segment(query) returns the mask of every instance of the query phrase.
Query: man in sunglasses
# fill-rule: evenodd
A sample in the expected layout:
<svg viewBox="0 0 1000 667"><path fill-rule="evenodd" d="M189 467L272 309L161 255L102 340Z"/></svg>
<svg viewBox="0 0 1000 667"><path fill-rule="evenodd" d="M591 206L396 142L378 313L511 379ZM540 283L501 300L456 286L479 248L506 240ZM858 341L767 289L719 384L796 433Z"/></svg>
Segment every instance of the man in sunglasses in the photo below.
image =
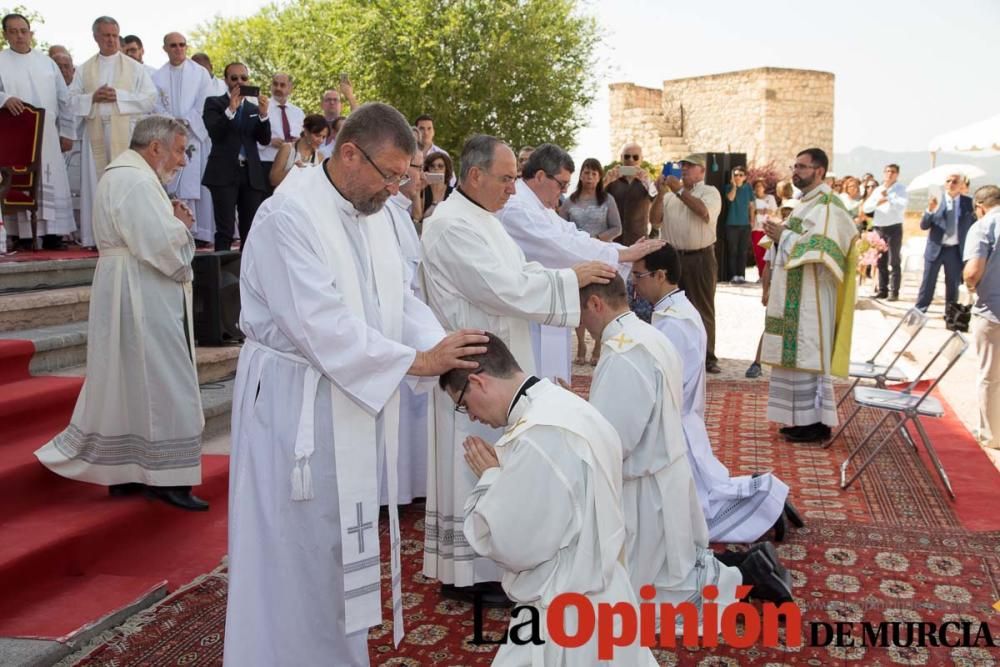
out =
<svg viewBox="0 0 1000 667"><path fill-rule="evenodd" d="M959 288L962 278L962 254L967 234L974 222L973 202L971 197L961 194L965 176L955 173L945 178L945 194L940 202L936 196L931 197L920 223L920 228L929 232L924 254L925 266L916 306L920 310L926 312L933 299L940 269L944 265L945 275L945 304L957 303Z"/></svg>
<svg viewBox="0 0 1000 667"><path fill-rule="evenodd" d="M224 69L224 79L229 89L226 94L207 98L204 104L203 121L212 143L202 182L210 190L215 218L215 251L231 250L237 219L242 247L246 242L254 215L269 191L269 183L261 161L259 150L271 142L271 125L268 117L269 103L267 96L261 94L257 104L241 95L241 87L249 83L248 69L241 63L231 63Z"/></svg>
<svg viewBox="0 0 1000 667"><path fill-rule="evenodd" d="M649 175L642 167L642 149L637 143L628 143L621 150L621 164L609 170L605 178L606 191L613 197L618 207L623 228L621 237L616 240L624 245L629 246L639 239L647 237L649 232L649 216L650 206L656 192Z"/></svg>

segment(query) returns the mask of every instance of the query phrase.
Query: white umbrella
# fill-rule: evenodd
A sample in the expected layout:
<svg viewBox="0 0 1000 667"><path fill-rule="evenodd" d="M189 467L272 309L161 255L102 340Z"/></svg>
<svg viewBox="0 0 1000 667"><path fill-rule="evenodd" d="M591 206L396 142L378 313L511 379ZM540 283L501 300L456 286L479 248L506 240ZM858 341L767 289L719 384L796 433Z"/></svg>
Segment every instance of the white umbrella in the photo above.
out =
<svg viewBox="0 0 1000 667"><path fill-rule="evenodd" d="M945 178L950 175L955 174L960 174L972 179L985 175L986 172L981 168L977 166L969 164L945 164L933 168L928 171L921 174L914 178L907 187L908 192L924 189L930 187L943 185Z"/></svg>

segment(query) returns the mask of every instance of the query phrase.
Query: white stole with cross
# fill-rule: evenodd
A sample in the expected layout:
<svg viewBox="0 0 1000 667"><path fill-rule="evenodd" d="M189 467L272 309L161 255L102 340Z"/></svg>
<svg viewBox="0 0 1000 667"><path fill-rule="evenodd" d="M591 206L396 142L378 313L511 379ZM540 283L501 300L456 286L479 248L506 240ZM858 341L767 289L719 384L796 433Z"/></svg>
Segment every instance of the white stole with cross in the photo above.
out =
<svg viewBox="0 0 1000 667"><path fill-rule="evenodd" d="M344 574L345 629L348 634L381 624L378 477L376 415L357 403L331 381L331 400ZM314 236L321 241L322 257L335 278L335 285L355 317L365 320L364 297L344 225L355 223L343 220L340 210L341 202L323 168L293 170L281 185L280 192L294 198L309 214L303 222L312 226ZM398 253L394 251L396 242L391 222L383 210L358 221L366 225L384 335L394 341L401 341L403 304L403 272ZM382 409L389 503L394 639L397 646L403 635L399 525L397 505L399 394L397 390ZM293 500L308 501L316 492L312 487L309 458L313 450L312 418L303 413L296 441L296 467L293 473ZM321 373L311 366L307 373L307 390L315 391ZM310 400L308 392L302 401Z"/></svg>

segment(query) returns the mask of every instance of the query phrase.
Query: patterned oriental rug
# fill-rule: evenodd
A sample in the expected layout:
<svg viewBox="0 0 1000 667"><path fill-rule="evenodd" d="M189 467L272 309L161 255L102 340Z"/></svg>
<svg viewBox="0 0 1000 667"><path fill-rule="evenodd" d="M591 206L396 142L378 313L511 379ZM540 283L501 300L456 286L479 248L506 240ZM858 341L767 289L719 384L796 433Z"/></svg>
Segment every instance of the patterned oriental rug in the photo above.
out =
<svg viewBox="0 0 1000 667"><path fill-rule="evenodd" d="M806 517L807 527L790 533L777 549L793 577L794 589L803 620L803 645L770 647L667 648L654 650L660 665L825 665L829 664L890 665L995 665L1000 659L1000 650L986 646L817 646L810 645L810 623L854 623L854 638L862 635L861 622L971 623L973 640L981 622L990 622L993 639L1000 645L1000 609L991 608L1000 598L1000 532L964 529L937 481L900 439L847 492L839 489L839 463L847 453L843 441L828 450L786 444L764 417L766 400L759 382L709 382L707 422L717 453L735 475L773 469L790 485L795 503ZM153 667L221 665L226 597L226 572L221 567L97 640L92 652L74 664ZM369 632L372 665L489 665L496 646L472 644L473 628L471 605L441 599L436 584L419 574L422 559L423 505L415 504L402 509L406 634L398 650L392 646L391 620ZM497 639L506 629L508 611L489 610L485 622L485 637ZM978 483L997 486L1000 476L992 466L981 468ZM855 443L875 418L866 414L847 435ZM574 387L585 394L590 378L575 378ZM949 644L961 641L961 631L948 631ZM387 519L379 523L386 550ZM383 565L384 597L390 571Z"/></svg>

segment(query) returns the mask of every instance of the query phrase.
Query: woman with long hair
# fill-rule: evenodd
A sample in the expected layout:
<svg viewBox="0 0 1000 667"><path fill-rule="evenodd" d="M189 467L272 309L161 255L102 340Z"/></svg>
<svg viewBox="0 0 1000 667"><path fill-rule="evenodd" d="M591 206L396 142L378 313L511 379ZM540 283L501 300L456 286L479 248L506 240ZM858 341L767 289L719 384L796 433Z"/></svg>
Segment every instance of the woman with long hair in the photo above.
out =
<svg viewBox="0 0 1000 667"><path fill-rule="evenodd" d="M603 167L596 158L587 158L582 164L580 174L575 191L567 198L559 210L560 216L574 223L577 228L602 241L609 241L621 235L622 227L619 212L614 199L605 192L603 184ZM577 330L578 350L575 364L586 364L586 353L585 330L582 324ZM597 366L600 354L600 341L595 341L590 362L592 366Z"/></svg>
<svg viewBox="0 0 1000 667"><path fill-rule="evenodd" d="M448 154L438 151L434 151L427 155L424 161L424 170L428 183L423 192L423 219L429 217L439 203L445 200L452 192L453 167L451 158Z"/></svg>

